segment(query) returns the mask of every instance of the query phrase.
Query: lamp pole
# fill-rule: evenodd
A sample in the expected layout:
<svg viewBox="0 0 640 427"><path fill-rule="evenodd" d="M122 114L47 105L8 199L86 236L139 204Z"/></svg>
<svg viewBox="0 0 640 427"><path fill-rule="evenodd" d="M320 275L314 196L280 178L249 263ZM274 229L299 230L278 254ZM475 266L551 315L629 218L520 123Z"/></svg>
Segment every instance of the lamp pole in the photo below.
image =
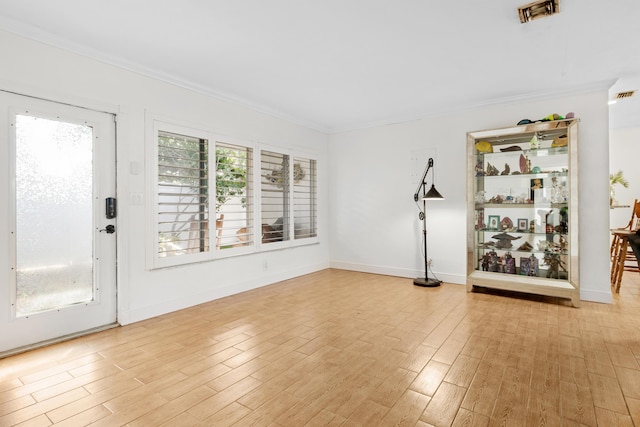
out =
<svg viewBox="0 0 640 427"><path fill-rule="evenodd" d="M414 195L414 201L418 201L420 197L420 191L422 190L423 209L419 216L423 223L424 262L425 272L424 278L421 277L414 279L413 283L418 286L425 287L439 287L442 281L435 279L429 279L428 275L428 271L427 238L426 215L426 200L442 200L443 196L436 190L433 181L433 158L429 158L427 166L424 172L419 186ZM431 188L427 193L426 188L426 177L430 169L432 172L432 184Z"/></svg>

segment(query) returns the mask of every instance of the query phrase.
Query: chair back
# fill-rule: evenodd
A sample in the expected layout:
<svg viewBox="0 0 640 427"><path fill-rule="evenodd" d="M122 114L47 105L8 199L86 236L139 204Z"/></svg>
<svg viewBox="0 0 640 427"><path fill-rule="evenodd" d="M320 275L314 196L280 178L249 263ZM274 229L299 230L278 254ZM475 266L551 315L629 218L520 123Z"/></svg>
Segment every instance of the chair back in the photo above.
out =
<svg viewBox="0 0 640 427"><path fill-rule="evenodd" d="M626 228L627 228L632 231L637 231L640 227L640 201L637 199L635 199L632 211L632 215L629 223Z"/></svg>

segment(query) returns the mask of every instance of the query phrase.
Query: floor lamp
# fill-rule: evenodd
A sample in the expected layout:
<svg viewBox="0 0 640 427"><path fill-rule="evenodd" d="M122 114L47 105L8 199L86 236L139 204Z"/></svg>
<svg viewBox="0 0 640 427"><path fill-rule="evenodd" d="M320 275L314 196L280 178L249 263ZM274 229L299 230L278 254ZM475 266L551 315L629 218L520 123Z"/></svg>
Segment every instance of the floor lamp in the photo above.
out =
<svg viewBox="0 0 640 427"><path fill-rule="evenodd" d="M424 264L425 270L425 276L417 278L413 280L414 285L425 287L435 287L440 286L441 281L436 279L430 279L428 276L429 262L428 263L427 248L426 207L426 200L442 200L445 198L435 189L433 175L433 167L434 163L433 158L429 158L427 166L423 174L419 185L414 195L414 201L417 202L422 198L423 204L423 208L418 217L423 221ZM431 171L431 179L432 183L431 188L427 191L427 185L426 178L430 169ZM423 196L419 196L421 192Z"/></svg>

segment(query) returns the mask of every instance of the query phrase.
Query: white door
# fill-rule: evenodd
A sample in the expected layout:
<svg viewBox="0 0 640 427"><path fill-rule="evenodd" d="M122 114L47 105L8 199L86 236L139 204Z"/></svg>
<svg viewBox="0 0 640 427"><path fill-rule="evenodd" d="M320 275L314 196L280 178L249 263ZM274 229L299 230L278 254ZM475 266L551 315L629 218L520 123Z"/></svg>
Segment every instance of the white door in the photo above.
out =
<svg viewBox="0 0 640 427"><path fill-rule="evenodd" d="M113 115L12 94L0 91L0 241L0 354L116 323L116 209L108 212L113 203L107 198L115 198L115 123Z"/></svg>

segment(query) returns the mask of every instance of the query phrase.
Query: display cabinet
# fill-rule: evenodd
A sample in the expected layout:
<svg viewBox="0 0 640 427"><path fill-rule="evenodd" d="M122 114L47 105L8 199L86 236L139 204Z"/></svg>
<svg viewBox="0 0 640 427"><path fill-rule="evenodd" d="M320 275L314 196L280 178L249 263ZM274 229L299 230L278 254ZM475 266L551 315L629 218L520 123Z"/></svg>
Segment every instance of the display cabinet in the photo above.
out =
<svg viewBox="0 0 640 427"><path fill-rule="evenodd" d="M578 119L537 122L508 128L469 132L467 136L468 168L467 187L468 199L467 290L471 291L477 286L566 298L575 306L579 307L578 212Z"/></svg>

